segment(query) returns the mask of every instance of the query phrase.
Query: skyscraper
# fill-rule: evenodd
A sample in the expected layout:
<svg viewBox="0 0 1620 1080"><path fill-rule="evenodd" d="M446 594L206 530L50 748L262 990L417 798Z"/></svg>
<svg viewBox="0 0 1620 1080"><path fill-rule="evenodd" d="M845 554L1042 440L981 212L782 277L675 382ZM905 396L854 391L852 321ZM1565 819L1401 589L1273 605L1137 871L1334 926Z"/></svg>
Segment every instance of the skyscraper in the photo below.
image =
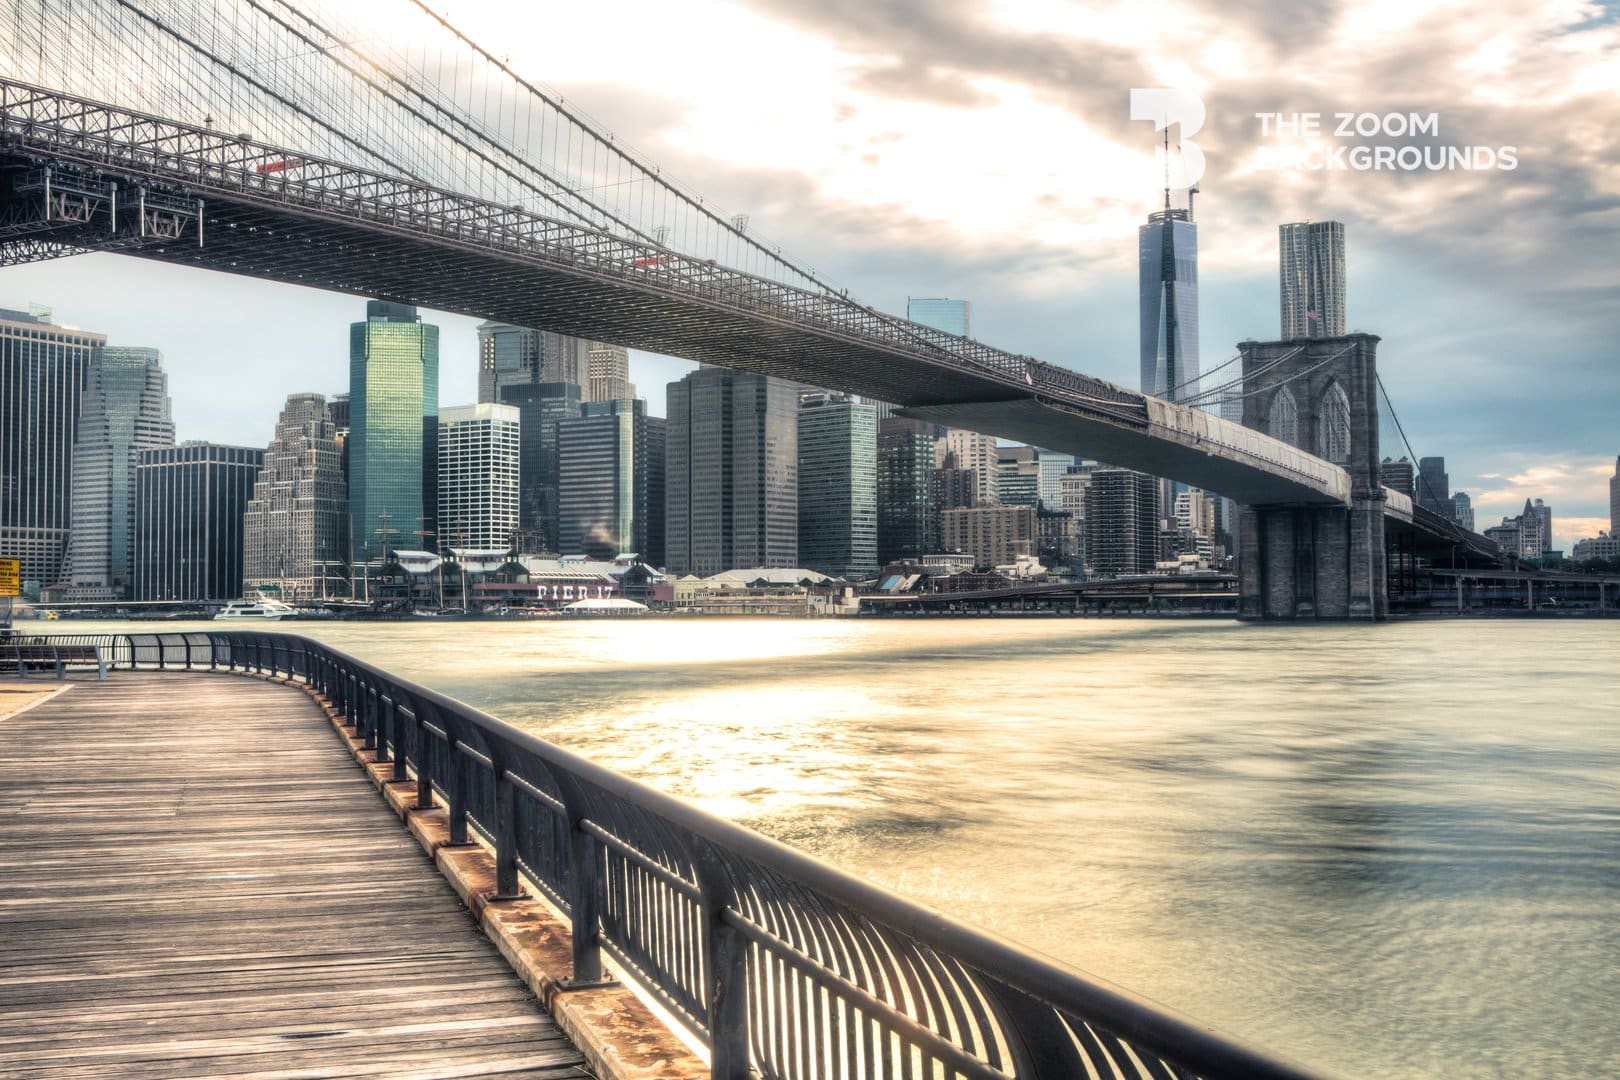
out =
<svg viewBox="0 0 1620 1080"><path fill-rule="evenodd" d="M590 342L587 347L588 365L588 385L585 400L596 402L635 399L635 388L629 381L629 364L628 351L625 347L597 342Z"/></svg>
<svg viewBox="0 0 1620 1080"><path fill-rule="evenodd" d="M1620 455L1617 455L1615 471L1609 482L1610 536L1620 536Z"/></svg>
<svg viewBox="0 0 1620 1080"><path fill-rule="evenodd" d="M518 408L520 435L519 485L519 546L525 551L558 551L557 454L557 422L579 416L582 403L582 390L577 384L561 382L508 384L501 389L501 403Z"/></svg>
<svg viewBox="0 0 1620 1080"><path fill-rule="evenodd" d="M1345 237L1343 223L1335 221L1306 221L1279 225L1279 248L1281 335L1283 339L1341 336L1347 332L1345 295Z"/></svg>
<svg viewBox="0 0 1620 1080"><path fill-rule="evenodd" d="M630 551L653 565L662 565L664 554L663 488L665 469L666 422L646 415L646 401L622 399L617 401L584 403L580 416L557 422L559 549L563 554L584 554L593 558L611 558Z"/></svg>
<svg viewBox="0 0 1620 1080"><path fill-rule="evenodd" d="M1144 393L1180 401L1197 395L1200 370L1198 315L1197 230L1189 209L1170 209L1167 196L1165 209L1150 214L1148 222L1139 227L1139 315L1141 388Z"/></svg>
<svg viewBox="0 0 1620 1080"><path fill-rule="evenodd" d="M974 471L974 488L975 502L979 505L992 505L999 502L1000 480L1000 451L995 437L963 429L949 428L938 450L940 466ZM947 457L955 464L946 465Z"/></svg>
<svg viewBox="0 0 1620 1080"><path fill-rule="evenodd" d="M87 601L127 599L132 585L131 537L134 521L135 461L140 450L174 445L174 428L161 354L155 349L107 346L95 353L73 453L72 525L63 576L68 586L65 599Z"/></svg>
<svg viewBox="0 0 1620 1080"><path fill-rule="evenodd" d="M1397 460L1385 457L1379 465L1379 481L1381 485L1411 497L1415 497L1414 474L1411 462L1407 457L1403 456Z"/></svg>
<svg viewBox="0 0 1620 1080"><path fill-rule="evenodd" d="M856 401L843 394L815 393L801 399L798 414L798 553L801 566L833 576L860 579L877 573L876 408Z"/></svg>
<svg viewBox="0 0 1620 1080"><path fill-rule="evenodd" d="M439 501L438 518L442 546L485 551L509 551L519 527L520 463L520 409L509 405L482 403L442 409L439 419Z"/></svg>
<svg viewBox="0 0 1620 1080"><path fill-rule="evenodd" d="M960 337L969 337L971 305L967 300L941 298L908 298L906 319Z"/></svg>
<svg viewBox="0 0 1620 1080"><path fill-rule="evenodd" d="M1036 455L1038 482L1038 496L1041 505L1050 510L1061 509L1061 488L1062 478L1077 464L1077 459L1072 455L1037 448Z"/></svg>
<svg viewBox="0 0 1620 1080"><path fill-rule="evenodd" d="M1036 448L1024 445L1020 446L997 447L998 458L997 467L998 502L1003 505L1039 506L1039 468Z"/></svg>
<svg viewBox="0 0 1620 1080"><path fill-rule="evenodd" d="M936 514L930 484L940 427L924 421L892 417L878 422L876 477L877 527L877 557L880 565L915 560L938 549Z"/></svg>
<svg viewBox="0 0 1620 1080"><path fill-rule="evenodd" d="M106 336L53 325L48 309L25 312L0 309L0 557L19 558L22 581L51 585L60 581L70 528L73 452L84 395L94 354L106 342Z"/></svg>
<svg viewBox="0 0 1620 1080"><path fill-rule="evenodd" d="M133 544L135 600L231 600L243 595L244 515L264 460L264 450L191 441L180 446L143 450L137 456L135 533Z"/></svg>
<svg viewBox="0 0 1620 1080"><path fill-rule="evenodd" d="M1451 496L1451 509L1449 515L1455 522L1471 532L1475 526L1475 519L1470 497L1466 491L1458 491Z"/></svg>
<svg viewBox="0 0 1620 1080"><path fill-rule="evenodd" d="M708 575L735 568L797 566L797 385L758 374L705 366L668 387L668 419L666 549L668 568L672 573Z"/></svg>
<svg viewBox="0 0 1620 1080"><path fill-rule="evenodd" d="M391 549L417 547L436 548L438 369L438 327L422 323L414 307L381 301L368 301L366 321L351 325L349 476L350 544L354 564L386 558Z"/></svg>
<svg viewBox="0 0 1620 1080"><path fill-rule="evenodd" d="M1157 559L1158 536L1157 507L1157 483L1154 477L1131 470L1110 468L1094 470L1085 491L1085 530L1087 562L1094 576L1107 577L1151 572Z"/></svg>
<svg viewBox="0 0 1620 1080"><path fill-rule="evenodd" d="M1542 499L1536 498L1532 506L1527 500L1526 515L1533 515L1538 521L1543 551L1554 550L1552 508L1545 504Z"/></svg>
<svg viewBox="0 0 1620 1080"><path fill-rule="evenodd" d="M1447 517L1451 516L1452 510L1448 476L1444 457L1424 457L1419 459L1415 491L1415 496L1420 506Z"/></svg>
<svg viewBox="0 0 1620 1080"><path fill-rule="evenodd" d="M290 394L281 413L243 515L243 593L274 592L283 602L323 596L334 565L347 557L347 497L330 404L319 393Z"/></svg>
<svg viewBox="0 0 1620 1080"><path fill-rule="evenodd" d="M502 401L501 388L510 384L565 382L587 387L589 380L587 343L577 338L497 322L485 322L478 326L480 364L478 390L479 403L498 403Z"/></svg>
<svg viewBox="0 0 1620 1080"><path fill-rule="evenodd" d="M327 401L328 414L334 426L334 435L340 459L342 475L347 486L349 460L348 449L348 442L350 434L350 402L348 392L332 394Z"/></svg>

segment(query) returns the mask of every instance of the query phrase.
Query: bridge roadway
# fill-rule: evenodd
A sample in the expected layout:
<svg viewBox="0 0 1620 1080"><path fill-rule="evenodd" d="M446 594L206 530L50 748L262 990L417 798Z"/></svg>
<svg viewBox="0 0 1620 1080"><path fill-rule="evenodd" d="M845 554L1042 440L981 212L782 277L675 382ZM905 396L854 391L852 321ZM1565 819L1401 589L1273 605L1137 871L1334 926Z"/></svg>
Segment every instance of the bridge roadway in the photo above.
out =
<svg viewBox="0 0 1620 1080"><path fill-rule="evenodd" d="M299 689L234 676L120 672L111 682L71 683L67 692L0 720L0 1075L9 1077L360 1076L580 1077L582 1057L543 1011L356 768L317 706Z"/></svg>
<svg viewBox="0 0 1620 1080"><path fill-rule="evenodd" d="M102 250L401 302L568 334L852 392L914 409L913 415L1153 472L1253 505L1347 505L1352 495L1346 470L1276 439L1215 416L879 312L837 293L812 291L729 269L664 247L456 193L430 184L8 79L0 79L0 266Z"/></svg>

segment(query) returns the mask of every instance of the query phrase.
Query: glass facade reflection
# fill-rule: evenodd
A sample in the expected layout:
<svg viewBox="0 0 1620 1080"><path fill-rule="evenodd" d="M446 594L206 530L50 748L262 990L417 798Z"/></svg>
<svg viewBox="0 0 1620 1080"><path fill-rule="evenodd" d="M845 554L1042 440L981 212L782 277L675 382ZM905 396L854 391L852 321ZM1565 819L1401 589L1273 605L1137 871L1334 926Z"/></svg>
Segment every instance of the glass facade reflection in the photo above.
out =
<svg viewBox="0 0 1620 1080"><path fill-rule="evenodd" d="M135 462L139 450L174 445L174 427L161 353L157 349L109 346L100 350L92 364L73 457L72 527L63 576L67 584L66 599L78 601L126 600L132 585L131 539L134 517Z"/></svg>
<svg viewBox="0 0 1620 1080"><path fill-rule="evenodd" d="M560 421L579 416L582 400L582 388L576 384L560 382L516 383L501 387L500 403L516 408L520 416L519 487L519 547L524 552L559 551L557 447L557 426Z"/></svg>
<svg viewBox="0 0 1620 1080"><path fill-rule="evenodd" d="M970 301L942 298L907 298L907 320L914 322L961 337L969 337L970 323Z"/></svg>
<svg viewBox="0 0 1620 1080"><path fill-rule="evenodd" d="M814 394L801 399L798 415L798 557L803 566L829 575L857 579L869 577L877 573L877 428L875 407L856 403L844 395Z"/></svg>
<svg viewBox="0 0 1620 1080"><path fill-rule="evenodd" d="M0 309L0 556L20 559L22 580L48 586L60 579L71 522L72 456L84 396L95 351L106 343L105 336L52 325L48 312L24 312Z"/></svg>
<svg viewBox="0 0 1620 1080"><path fill-rule="evenodd" d="M1198 394L1199 360L1197 278L1197 227L1186 209L1169 209L1151 214L1148 223L1139 228L1139 311L1141 388L1144 393L1180 401Z"/></svg>
<svg viewBox="0 0 1620 1080"><path fill-rule="evenodd" d="M368 302L366 321L351 325L349 480L351 552L356 563L386 558L390 550L400 548L436 549L438 366L438 327L422 323L414 307L379 301Z"/></svg>
<svg viewBox="0 0 1620 1080"><path fill-rule="evenodd" d="M133 599L151 601L229 600L242 596L245 512L264 461L265 450L197 442L137 453Z"/></svg>

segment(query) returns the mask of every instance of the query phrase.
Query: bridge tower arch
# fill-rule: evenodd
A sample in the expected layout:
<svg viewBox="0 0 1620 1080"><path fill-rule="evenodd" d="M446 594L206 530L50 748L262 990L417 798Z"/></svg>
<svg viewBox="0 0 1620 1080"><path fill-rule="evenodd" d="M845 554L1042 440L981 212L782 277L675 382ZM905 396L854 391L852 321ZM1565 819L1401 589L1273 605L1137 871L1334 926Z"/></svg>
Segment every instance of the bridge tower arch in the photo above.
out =
<svg viewBox="0 0 1620 1080"><path fill-rule="evenodd" d="M1349 503L1335 506L1297 504L1247 505L1240 509L1239 545L1240 617L1253 620L1383 620L1388 614L1384 529L1384 498L1378 474L1379 446L1376 358L1377 336L1361 334L1239 344L1243 373L1243 423L1342 466L1350 476Z"/></svg>

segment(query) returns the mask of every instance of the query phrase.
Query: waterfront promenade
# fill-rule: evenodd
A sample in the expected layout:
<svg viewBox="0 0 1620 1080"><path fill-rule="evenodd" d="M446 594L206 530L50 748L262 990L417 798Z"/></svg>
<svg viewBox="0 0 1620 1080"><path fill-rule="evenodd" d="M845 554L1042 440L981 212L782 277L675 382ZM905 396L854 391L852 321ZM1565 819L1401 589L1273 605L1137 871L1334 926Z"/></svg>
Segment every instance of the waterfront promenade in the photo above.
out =
<svg viewBox="0 0 1620 1080"><path fill-rule="evenodd" d="M107 682L72 681L64 692L0 720L0 1075L11 1077L352 1076L581 1076L582 1057L474 923L456 894L368 783L315 701L296 687L229 675L121 672Z"/></svg>

